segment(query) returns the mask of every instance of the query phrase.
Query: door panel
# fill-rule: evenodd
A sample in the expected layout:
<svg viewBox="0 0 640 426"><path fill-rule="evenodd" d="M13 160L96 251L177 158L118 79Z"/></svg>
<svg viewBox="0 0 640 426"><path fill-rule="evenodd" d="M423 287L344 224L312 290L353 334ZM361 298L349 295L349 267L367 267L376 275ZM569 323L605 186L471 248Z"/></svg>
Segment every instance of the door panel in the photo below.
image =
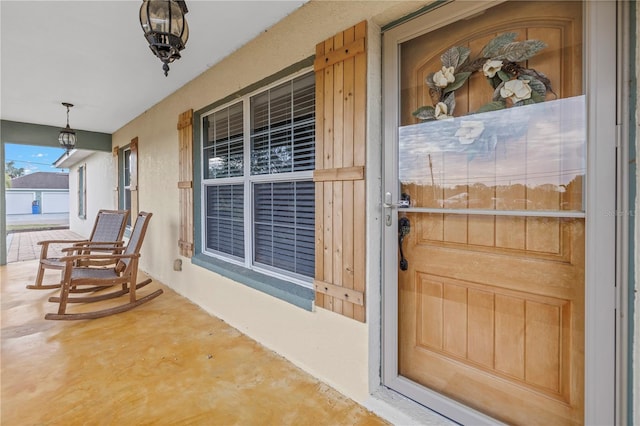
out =
<svg viewBox="0 0 640 426"><path fill-rule="evenodd" d="M399 209L399 217L408 217L412 228L403 245L409 268L398 272L398 372L402 376L505 422L520 424L582 424L584 417L584 271L585 223L583 192L586 158L586 110L582 84L582 4L578 2L508 2L400 44L400 117L398 171L402 193L411 198L410 208ZM435 105L434 92L423 82L442 67L441 56L452 46L468 47L473 58L492 40L508 31L517 33L516 41L543 40L547 47L526 61L523 67L542 73L550 80L555 94L548 92L544 102L478 114L474 112L491 100L495 92L482 72L475 72L455 93L455 112L451 118L422 123L411 114L423 105Z"/></svg>

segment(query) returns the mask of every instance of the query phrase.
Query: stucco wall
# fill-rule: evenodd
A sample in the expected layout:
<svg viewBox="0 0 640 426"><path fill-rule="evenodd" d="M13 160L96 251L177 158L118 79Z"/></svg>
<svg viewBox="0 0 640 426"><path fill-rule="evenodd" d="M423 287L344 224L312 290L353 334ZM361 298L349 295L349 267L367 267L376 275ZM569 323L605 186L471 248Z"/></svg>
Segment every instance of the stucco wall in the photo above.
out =
<svg viewBox="0 0 640 426"><path fill-rule="evenodd" d="M114 168L116 165L111 153L97 152L70 167L69 180L70 205L69 216L69 225L71 230L84 237L89 237L95 222L96 216L99 209L116 209L114 193L115 183L106 185L115 174ZM83 165L86 165L86 217L82 219L78 217L78 168Z"/></svg>
<svg viewBox="0 0 640 426"><path fill-rule="evenodd" d="M380 174L380 34L379 27L418 9L430 2L312 1L212 68L113 134L113 146L125 146L136 136L139 142L139 194L140 210L154 212L142 251L141 268L213 314L274 350L359 402L364 402L369 395L369 388L378 384L369 377L370 370L377 371L378 365L370 365L369 338L378 332L380 283L379 278L380 259L379 250L372 250L371 241L377 241L378 217ZM183 259L183 271L175 272L172 268L174 259L180 258L177 246L179 220L178 189L178 140L176 126L179 113L189 109L198 110L314 54L317 43L365 19L369 20L369 69L367 143L368 249L372 251L367 258L367 296L368 324L363 324L321 309L308 312L191 264L188 259ZM378 348L379 338L371 343Z"/></svg>

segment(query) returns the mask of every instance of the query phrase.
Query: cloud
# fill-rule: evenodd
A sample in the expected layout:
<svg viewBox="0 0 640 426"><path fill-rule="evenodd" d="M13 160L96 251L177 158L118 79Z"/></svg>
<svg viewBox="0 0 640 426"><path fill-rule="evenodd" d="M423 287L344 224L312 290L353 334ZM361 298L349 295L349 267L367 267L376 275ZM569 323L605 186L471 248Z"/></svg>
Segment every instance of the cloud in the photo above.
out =
<svg viewBox="0 0 640 426"><path fill-rule="evenodd" d="M45 157L49 156L48 155L48 154L41 153L37 153L37 154L32 155L32 157L40 158Z"/></svg>

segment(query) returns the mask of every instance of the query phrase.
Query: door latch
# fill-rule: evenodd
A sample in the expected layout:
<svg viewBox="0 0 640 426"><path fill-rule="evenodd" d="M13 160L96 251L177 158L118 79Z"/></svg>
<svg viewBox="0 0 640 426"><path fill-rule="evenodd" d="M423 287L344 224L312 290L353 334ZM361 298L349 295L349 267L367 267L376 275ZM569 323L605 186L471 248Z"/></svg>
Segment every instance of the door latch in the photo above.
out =
<svg viewBox="0 0 640 426"><path fill-rule="evenodd" d="M382 206L383 208L387 209L385 215L385 222L386 226L392 226L391 208L406 208L410 207L411 202L410 195L406 193L402 193L400 201L397 203L392 203L392 195L390 192L386 192Z"/></svg>

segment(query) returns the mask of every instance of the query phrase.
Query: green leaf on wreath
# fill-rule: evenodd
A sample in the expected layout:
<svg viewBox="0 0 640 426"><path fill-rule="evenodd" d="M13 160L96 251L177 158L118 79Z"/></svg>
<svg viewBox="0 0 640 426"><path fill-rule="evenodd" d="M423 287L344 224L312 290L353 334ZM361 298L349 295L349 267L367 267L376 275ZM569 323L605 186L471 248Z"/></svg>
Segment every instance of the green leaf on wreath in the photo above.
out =
<svg viewBox="0 0 640 426"><path fill-rule="evenodd" d="M543 102L546 100L546 96L542 95L535 91L532 91L531 98L535 103L538 103Z"/></svg>
<svg viewBox="0 0 640 426"><path fill-rule="evenodd" d="M435 108L432 106L424 106L419 108L411 114L413 115L417 118L421 120L431 120L435 119Z"/></svg>
<svg viewBox="0 0 640 426"><path fill-rule="evenodd" d="M498 77L497 72L495 76L490 78L488 76L487 79L492 88L495 90L495 88L499 85L503 83L501 79Z"/></svg>
<svg viewBox="0 0 640 426"><path fill-rule="evenodd" d="M447 107L447 115L452 116L454 112L456 104L454 92L450 92L442 101Z"/></svg>
<svg viewBox="0 0 640 426"><path fill-rule="evenodd" d="M444 67L453 67L455 71L459 69L468 59L470 55L470 49L466 47L454 46L446 51L441 57L441 60Z"/></svg>
<svg viewBox="0 0 640 426"><path fill-rule="evenodd" d="M530 58L547 46L544 42L537 40L524 40L526 41L508 43L500 48L493 57L494 60L505 60L511 62L519 62L524 61Z"/></svg>
<svg viewBox="0 0 640 426"><path fill-rule="evenodd" d="M455 74L455 78L454 82L453 82L446 87L444 88L443 93L446 93L454 91L461 87L464 84L471 74L471 72L460 72L462 73Z"/></svg>
<svg viewBox="0 0 640 426"><path fill-rule="evenodd" d="M496 53L500 49L505 45L514 41L518 33L505 33L496 37L487 43L487 45L482 49L481 56L485 58L492 58Z"/></svg>
<svg viewBox="0 0 640 426"><path fill-rule="evenodd" d="M515 107L527 105L531 105L536 103L536 101L531 98L520 101L519 101L513 104L514 106Z"/></svg>
<svg viewBox="0 0 640 426"><path fill-rule="evenodd" d="M459 54L459 60L457 66L455 67L455 71L456 71L462 66L466 63L470 55L471 50L469 48L460 46L458 47L457 47Z"/></svg>
<svg viewBox="0 0 640 426"><path fill-rule="evenodd" d="M485 112L501 110L506 108L506 103L503 101L492 101L480 107L475 113L481 113Z"/></svg>
<svg viewBox="0 0 640 426"><path fill-rule="evenodd" d="M503 83L504 82L511 80L513 77L509 74L504 71L501 70L497 72L497 75Z"/></svg>
<svg viewBox="0 0 640 426"><path fill-rule="evenodd" d="M546 96L547 88L543 82L535 78L528 76L521 76L522 81L523 80L527 80L529 81L529 85L533 92L542 96L543 99Z"/></svg>
<svg viewBox="0 0 640 426"><path fill-rule="evenodd" d="M444 67L452 67L456 68L459 63L460 55L458 48L454 46L449 49L441 55L441 62Z"/></svg>

